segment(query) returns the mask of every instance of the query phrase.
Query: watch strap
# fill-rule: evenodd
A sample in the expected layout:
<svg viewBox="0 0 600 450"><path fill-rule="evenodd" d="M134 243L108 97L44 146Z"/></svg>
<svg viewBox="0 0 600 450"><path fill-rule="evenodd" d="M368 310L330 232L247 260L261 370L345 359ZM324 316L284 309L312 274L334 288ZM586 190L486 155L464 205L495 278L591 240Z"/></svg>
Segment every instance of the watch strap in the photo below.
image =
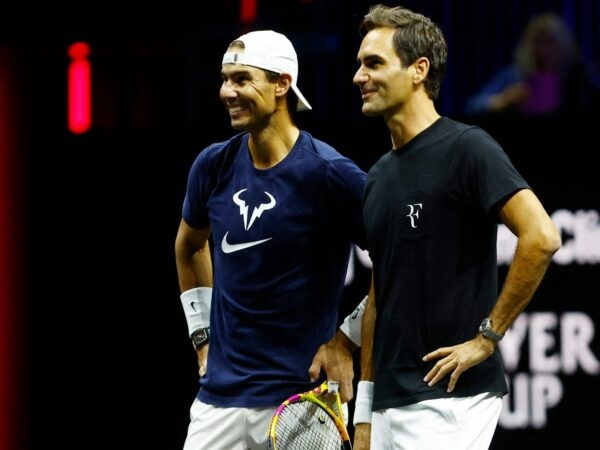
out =
<svg viewBox="0 0 600 450"><path fill-rule="evenodd" d="M479 327L479 332L485 337L497 343L504 337L504 334L499 333L493 330L492 326L492 322L490 317L483 319Z"/></svg>

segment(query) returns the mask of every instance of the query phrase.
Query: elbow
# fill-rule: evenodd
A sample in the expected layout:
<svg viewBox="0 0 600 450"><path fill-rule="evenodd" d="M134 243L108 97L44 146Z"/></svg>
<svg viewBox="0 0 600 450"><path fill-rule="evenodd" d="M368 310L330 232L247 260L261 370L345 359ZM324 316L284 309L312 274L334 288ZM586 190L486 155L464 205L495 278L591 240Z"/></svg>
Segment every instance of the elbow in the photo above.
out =
<svg viewBox="0 0 600 450"><path fill-rule="evenodd" d="M553 226L542 232L539 241L539 246L540 250L550 258L559 250L562 244L562 240L560 234L556 228Z"/></svg>
<svg viewBox="0 0 600 450"><path fill-rule="evenodd" d="M539 226L530 228L528 232L520 236L518 245L524 253L533 257L541 262L550 263L554 254L559 250L562 244L561 235L550 219L545 223L539 224Z"/></svg>
<svg viewBox="0 0 600 450"><path fill-rule="evenodd" d="M552 251L551 249L553 255L555 253L561 248L562 244L562 240L560 236L557 232L553 243Z"/></svg>

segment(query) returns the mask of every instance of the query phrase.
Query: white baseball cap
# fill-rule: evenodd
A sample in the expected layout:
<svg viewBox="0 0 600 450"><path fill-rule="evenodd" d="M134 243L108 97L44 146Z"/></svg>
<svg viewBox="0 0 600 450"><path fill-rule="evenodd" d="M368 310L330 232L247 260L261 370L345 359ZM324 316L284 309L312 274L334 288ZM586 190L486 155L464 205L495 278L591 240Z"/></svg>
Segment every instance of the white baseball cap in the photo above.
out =
<svg viewBox="0 0 600 450"><path fill-rule="evenodd" d="M297 111L312 110L312 108L297 86L298 70L298 64L297 55L292 44L288 38L282 34L269 30L263 30L250 32L235 39L244 42L244 53L226 52L223 57L222 64L243 64L271 71L280 74L285 73L291 75L291 86L298 99Z"/></svg>

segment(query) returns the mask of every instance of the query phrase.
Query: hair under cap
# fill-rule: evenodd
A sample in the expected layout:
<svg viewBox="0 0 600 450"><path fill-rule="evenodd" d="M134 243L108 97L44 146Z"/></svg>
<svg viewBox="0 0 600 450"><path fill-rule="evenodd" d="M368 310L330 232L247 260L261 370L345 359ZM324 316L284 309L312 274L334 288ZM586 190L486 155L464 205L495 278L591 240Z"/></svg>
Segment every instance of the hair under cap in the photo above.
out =
<svg viewBox="0 0 600 450"><path fill-rule="evenodd" d="M223 57L222 64L240 64L247 65L263 69L280 74L284 73L291 75L291 86L298 99L297 111L311 110L312 108L297 86L298 70L298 62L297 55L293 46L289 39L282 34L271 30L263 30L250 32L235 39L244 42L244 49L243 53L226 52Z"/></svg>

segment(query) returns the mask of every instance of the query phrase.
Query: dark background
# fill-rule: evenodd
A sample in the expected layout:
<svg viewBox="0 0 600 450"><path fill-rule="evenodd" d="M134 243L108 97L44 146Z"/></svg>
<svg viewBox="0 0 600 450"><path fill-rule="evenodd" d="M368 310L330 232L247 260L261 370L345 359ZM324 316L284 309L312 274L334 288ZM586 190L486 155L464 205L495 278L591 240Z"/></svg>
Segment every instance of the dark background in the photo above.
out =
<svg viewBox="0 0 600 450"><path fill-rule="evenodd" d="M315 110L298 115L298 124L358 162L366 171L391 145L383 120L361 116L359 91L352 83L359 41L357 26L371 1L259 0L257 19L244 25L239 18L239 1L220 1L132 6L107 2L79 5L5 6L0 17L0 69L11 76L3 92L13 109L0 120L10 132L14 207L6 216L12 218L16 268L12 270L19 291L3 300L11 306L1 322L14 328L14 355L8 392L12 395L5 449L181 449L188 424L188 409L197 390L197 369L180 304L173 250L188 168L205 145L232 135L227 114L218 99L220 60L229 42L243 32L267 27L287 34L294 43L300 59L299 86ZM570 116L527 121L468 119L462 115L464 102L493 72L509 62L520 31L531 14L552 9L564 17L578 36L585 59L594 63L600 56L600 4L590 1L433 1L405 1L400 4L430 16L443 28L450 46L448 71L437 106L442 114L480 124L494 135L535 189L550 213L558 209L599 209L596 165L598 115L593 110ZM543 448L560 442L581 443L595 439L593 418L579 412L586 399L598 397L598 378L580 373L563 377L565 393L561 405L550 411L546 429L497 430L495 449ZM598 323L597 290L592 282L598 275L598 265L553 266L530 308L546 311L583 310ZM73 135L66 128L67 46L79 39L90 43L93 78L93 129L82 135ZM366 291L369 275L364 268L345 292L343 316ZM597 337L592 346L599 355Z"/></svg>

